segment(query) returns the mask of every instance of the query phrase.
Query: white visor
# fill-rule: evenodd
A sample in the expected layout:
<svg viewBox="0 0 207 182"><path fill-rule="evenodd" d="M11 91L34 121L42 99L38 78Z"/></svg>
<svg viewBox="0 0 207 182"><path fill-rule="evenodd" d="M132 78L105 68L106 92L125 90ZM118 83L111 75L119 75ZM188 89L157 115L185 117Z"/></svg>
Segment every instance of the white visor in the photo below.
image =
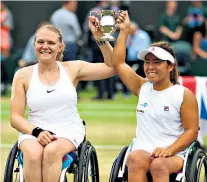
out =
<svg viewBox="0 0 207 182"><path fill-rule="evenodd" d="M175 60L173 56L167 51L162 48L155 46L151 47L147 48L149 49L145 49L139 52L137 56L139 59L144 60L145 60L145 56L149 53L151 53L161 60L167 60L174 64L175 64Z"/></svg>

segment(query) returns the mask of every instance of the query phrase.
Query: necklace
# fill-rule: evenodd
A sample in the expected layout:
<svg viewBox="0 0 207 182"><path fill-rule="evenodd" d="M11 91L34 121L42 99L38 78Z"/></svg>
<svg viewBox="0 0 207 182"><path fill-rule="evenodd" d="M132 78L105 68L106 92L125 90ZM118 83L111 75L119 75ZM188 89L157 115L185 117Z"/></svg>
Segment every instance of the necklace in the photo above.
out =
<svg viewBox="0 0 207 182"><path fill-rule="evenodd" d="M51 93L51 92L55 91L54 85L53 87L51 80L50 82L46 75L44 75L47 81L48 81L47 92L47 93Z"/></svg>
<svg viewBox="0 0 207 182"><path fill-rule="evenodd" d="M45 73L42 72L43 76L44 76L48 83L48 85L46 87L47 93L50 93L56 90L54 87L54 86L50 80L48 78Z"/></svg>

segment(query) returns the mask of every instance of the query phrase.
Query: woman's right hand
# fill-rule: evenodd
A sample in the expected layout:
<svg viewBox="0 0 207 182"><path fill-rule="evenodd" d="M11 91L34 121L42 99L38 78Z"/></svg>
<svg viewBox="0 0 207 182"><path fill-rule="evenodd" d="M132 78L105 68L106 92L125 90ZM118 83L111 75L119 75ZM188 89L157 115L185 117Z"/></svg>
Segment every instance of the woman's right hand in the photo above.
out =
<svg viewBox="0 0 207 182"><path fill-rule="evenodd" d="M89 27L89 28L93 35L95 39L95 40L99 41L103 33L101 28L100 23L98 19L99 18L97 18L94 16L89 16L89 25L88 23Z"/></svg>
<svg viewBox="0 0 207 182"><path fill-rule="evenodd" d="M117 21L120 31L125 31L123 32L129 33L130 29L130 20L128 15L128 11L121 11L119 14L118 19L117 17Z"/></svg>
<svg viewBox="0 0 207 182"><path fill-rule="evenodd" d="M38 137L38 141L41 145L45 146L55 140L56 140L56 139L55 135L53 135L48 131L44 130L46 131L42 131L39 135Z"/></svg>

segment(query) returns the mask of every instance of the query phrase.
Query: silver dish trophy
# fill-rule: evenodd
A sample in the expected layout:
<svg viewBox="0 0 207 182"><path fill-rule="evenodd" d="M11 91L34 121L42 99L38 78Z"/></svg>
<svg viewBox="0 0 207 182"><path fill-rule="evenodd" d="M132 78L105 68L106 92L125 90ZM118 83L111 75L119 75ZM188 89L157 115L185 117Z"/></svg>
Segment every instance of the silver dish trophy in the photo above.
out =
<svg viewBox="0 0 207 182"><path fill-rule="evenodd" d="M115 32L118 26L117 27L116 20L116 11L112 10L103 10L99 11L92 11L90 12L90 16L94 16L98 18L99 19L101 28L103 32L103 34L101 38L101 41L114 41L116 40L114 36L113 35Z"/></svg>

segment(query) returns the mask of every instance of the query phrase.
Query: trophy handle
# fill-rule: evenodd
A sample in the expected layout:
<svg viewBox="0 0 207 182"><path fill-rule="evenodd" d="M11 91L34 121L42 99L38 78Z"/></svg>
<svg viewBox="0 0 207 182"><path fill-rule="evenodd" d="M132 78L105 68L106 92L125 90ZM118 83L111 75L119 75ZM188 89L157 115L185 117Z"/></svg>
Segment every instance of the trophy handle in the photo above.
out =
<svg viewBox="0 0 207 182"><path fill-rule="evenodd" d="M118 17L120 12L122 11L117 11L119 12L115 11L114 14L115 22L114 29L112 33L113 35L119 27L119 25L116 20L117 20Z"/></svg>

